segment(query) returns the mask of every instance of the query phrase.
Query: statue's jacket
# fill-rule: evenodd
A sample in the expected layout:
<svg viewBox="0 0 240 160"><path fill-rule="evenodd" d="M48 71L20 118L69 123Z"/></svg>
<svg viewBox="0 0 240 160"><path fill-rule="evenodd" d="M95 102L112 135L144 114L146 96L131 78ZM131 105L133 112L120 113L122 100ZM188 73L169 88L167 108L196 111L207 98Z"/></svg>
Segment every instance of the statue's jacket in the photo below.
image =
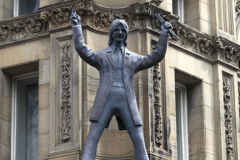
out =
<svg viewBox="0 0 240 160"><path fill-rule="evenodd" d="M94 51L92 50L84 44L84 40L82 34L82 30L81 25L72 25L73 35L73 39L75 48L78 53L83 60L94 67L99 71L100 75L100 79L99 86L90 118L90 121L98 121L106 101L114 79L115 74L113 56L113 52L111 47L102 50ZM125 86L127 97L128 102L132 115L135 125L143 125L138 108L134 90L133 81L134 75L138 72L142 70L147 69L160 62L164 58L168 44L169 35L161 33L159 37L159 40L154 51L144 56L130 51L126 47L125 49L123 69L123 78Z"/></svg>

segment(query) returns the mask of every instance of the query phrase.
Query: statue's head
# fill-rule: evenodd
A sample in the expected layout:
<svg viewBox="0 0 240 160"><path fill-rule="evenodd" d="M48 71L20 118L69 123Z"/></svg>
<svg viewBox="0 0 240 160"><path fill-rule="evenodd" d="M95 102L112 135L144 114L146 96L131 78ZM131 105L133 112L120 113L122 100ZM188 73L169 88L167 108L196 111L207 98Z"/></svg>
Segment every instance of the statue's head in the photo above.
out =
<svg viewBox="0 0 240 160"><path fill-rule="evenodd" d="M119 25L120 25L125 29L126 35L125 39L124 40L124 45L126 48L127 44L127 39L128 33L129 29L128 31L128 26L126 22L125 21L120 19L115 19L117 20L114 20L111 24L109 31L109 40L108 44L109 46L112 45L113 41L113 39L112 34L114 30L116 30Z"/></svg>

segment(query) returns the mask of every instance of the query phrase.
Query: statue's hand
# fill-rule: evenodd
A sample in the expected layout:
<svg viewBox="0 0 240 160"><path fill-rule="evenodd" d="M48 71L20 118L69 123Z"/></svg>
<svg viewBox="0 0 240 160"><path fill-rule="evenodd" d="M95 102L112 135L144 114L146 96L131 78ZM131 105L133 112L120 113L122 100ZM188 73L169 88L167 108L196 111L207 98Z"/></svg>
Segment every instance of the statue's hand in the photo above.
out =
<svg viewBox="0 0 240 160"><path fill-rule="evenodd" d="M75 7L72 7L71 5L70 10L70 18L72 22L74 25L78 25L79 24L81 20L80 16L76 14L76 12Z"/></svg>
<svg viewBox="0 0 240 160"><path fill-rule="evenodd" d="M173 29L172 25L168 22L166 20L165 22L161 24L161 27L162 33L168 34L169 33L169 29Z"/></svg>

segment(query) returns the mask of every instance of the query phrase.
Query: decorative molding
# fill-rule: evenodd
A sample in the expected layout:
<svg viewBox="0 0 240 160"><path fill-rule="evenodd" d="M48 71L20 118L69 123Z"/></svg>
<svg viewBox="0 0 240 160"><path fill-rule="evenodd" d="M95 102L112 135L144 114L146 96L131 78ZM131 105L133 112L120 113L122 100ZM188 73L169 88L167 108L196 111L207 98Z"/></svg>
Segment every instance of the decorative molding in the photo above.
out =
<svg viewBox="0 0 240 160"><path fill-rule="evenodd" d="M111 22L116 19L123 19L127 22L131 29L141 29L150 27L152 29L156 29L160 32L160 26L158 22L154 16L153 17L154 13L160 13L164 15L169 17L169 19L173 19L177 20L177 18L171 15L170 12L165 11L152 4L148 2L142 4L138 3L124 8L113 8L103 7L97 4L93 1L81 0L83 1L65 1L52 6L53 5L40 8L40 13L31 14L12 18L8 20L2 21L0 23L0 47L10 42L16 41L20 41L25 39L32 38L45 34L49 34L49 31L52 30L65 27L70 27L72 24L70 20L70 6L74 6L77 12L81 18L81 26L87 26L95 30L103 32L108 32Z"/></svg>
<svg viewBox="0 0 240 160"><path fill-rule="evenodd" d="M48 28L50 29L56 27L64 26L65 25L70 24L70 7L62 7L60 8L55 8L49 11L45 11L41 12L40 18L44 20L46 24L47 23L48 24Z"/></svg>
<svg viewBox="0 0 240 160"><path fill-rule="evenodd" d="M233 66L238 70L238 62L240 59L239 53L240 49L240 45L239 45L221 37L213 37L203 33L185 24L178 22L177 23L178 17L156 6L155 3L159 3L163 0L154 0L142 4L140 3L136 3L130 6L123 8L113 8L100 6L93 1L85 0L79 1L66 1L53 5L40 8L40 13L31 14L23 16L16 17L0 22L0 48L6 46L14 42L18 43L21 41L33 38L46 37L42 35L48 35L51 33L71 27L70 14L70 6L74 6L76 8L76 12L81 16L81 24L83 27L87 27L92 30L104 33L108 33L111 22L117 18L125 20L129 27L130 31L138 29L139 30L145 30L157 35L160 31L160 23L154 16L155 13L159 13L163 15L164 18L169 20L173 25L175 31L181 40L177 40L172 37L170 43L198 54L207 59L213 62L218 60L228 65ZM237 2L236 8L239 8L239 2ZM236 9L237 12L240 9Z"/></svg>
<svg viewBox="0 0 240 160"><path fill-rule="evenodd" d="M154 66L153 71L153 83L154 99L155 116L155 134L155 144L159 147L161 146L163 142L162 141L163 136L162 135L162 128L161 115L160 108L161 110L160 99L160 89L161 91L160 83L159 83L161 79L159 68L159 64L158 64Z"/></svg>
<svg viewBox="0 0 240 160"><path fill-rule="evenodd" d="M45 33L44 30L45 26L44 22L39 16L39 14L36 14L31 17L28 16L22 19L2 24L0 23L0 45L4 44L8 42L18 41L31 37L37 36Z"/></svg>
<svg viewBox="0 0 240 160"><path fill-rule="evenodd" d="M234 152L233 148L233 144L232 127L232 115L231 111L232 109L230 102L231 95L230 94L230 82L229 78L225 77L223 77L223 83L224 99L225 117L225 130L226 144L226 148L227 160L232 160L234 159L234 155L233 152Z"/></svg>
<svg viewBox="0 0 240 160"><path fill-rule="evenodd" d="M61 98L62 102L61 109L61 113L62 137L61 139L65 142L70 139L70 133L69 135L70 127L70 106L69 102L70 94L69 87L70 89L70 64L71 60L69 56L69 52L70 44L69 45L66 41L62 47L62 51L63 53L61 66L62 68L61 74L62 86L62 91Z"/></svg>
<svg viewBox="0 0 240 160"><path fill-rule="evenodd" d="M235 20L237 21L239 19L240 15L240 1L237 1L235 7L235 11L236 15Z"/></svg>
<svg viewBox="0 0 240 160"><path fill-rule="evenodd" d="M217 37L204 34L191 27L181 23L182 22L173 22L172 25L173 25L173 29L179 37L181 39L177 40L173 37L171 37L171 41L170 43L174 44L182 48L184 48L190 51L200 55L204 58L205 58L213 62L217 60L224 62L229 65L233 66L238 69L238 63L240 59L240 45L239 45L228 40L220 36L217 36Z"/></svg>

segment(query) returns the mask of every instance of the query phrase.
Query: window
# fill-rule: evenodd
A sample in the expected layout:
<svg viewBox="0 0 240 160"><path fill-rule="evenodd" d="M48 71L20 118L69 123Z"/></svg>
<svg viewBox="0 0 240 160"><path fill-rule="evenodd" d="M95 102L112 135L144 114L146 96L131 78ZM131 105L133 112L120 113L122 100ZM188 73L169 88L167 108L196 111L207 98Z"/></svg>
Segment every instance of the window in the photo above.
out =
<svg viewBox="0 0 240 160"><path fill-rule="evenodd" d="M11 139L12 143L11 158L13 160L38 160L38 78L36 73L33 74L27 75L14 77L13 82L13 92L12 98L13 96L12 107L12 128Z"/></svg>
<svg viewBox="0 0 240 160"><path fill-rule="evenodd" d="M176 83L175 95L176 101L176 114L177 140L177 152L178 160L187 160L189 159L189 155L188 138L188 123L187 118L188 120L187 107L187 101L186 90L186 86L182 85L183 84Z"/></svg>
<svg viewBox="0 0 240 160"><path fill-rule="evenodd" d="M39 4L39 0L14 0L14 16L19 16L27 14L33 13L38 11Z"/></svg>
<svg viewBox="0 0 240 160"><path fill-rule="evenodd" d="M184 22L184 0L172 0L172 10L173 14L174 14L180 17L180 22Z"/></svg>

